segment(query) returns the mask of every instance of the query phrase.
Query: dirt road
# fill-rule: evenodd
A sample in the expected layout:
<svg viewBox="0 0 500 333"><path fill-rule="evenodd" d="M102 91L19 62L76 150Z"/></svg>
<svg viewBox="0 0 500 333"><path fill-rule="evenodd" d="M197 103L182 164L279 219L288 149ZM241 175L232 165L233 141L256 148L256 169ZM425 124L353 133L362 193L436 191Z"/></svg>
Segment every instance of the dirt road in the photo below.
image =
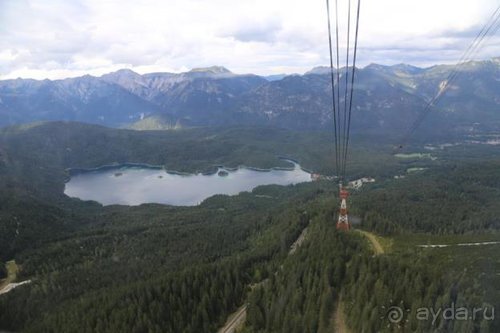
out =
<svg viewBox="0 0 500 333"><path fill-rule="evenodd" d="M339 333L351 333L351 332L348 328L345 322L345 319L344 308L342 300L337 301L337 305L332 318L333 322L334 332Z"/></svg>
<svg viewBox="0 0 500 333"><path fill-rule="evenodd" d="M244 323L246 319L246 315L247 305L245 304L242 306L234 313L229 317L226 323L218 332L219 333L233 333L237 331L237 329L241 327Z"/></svg>

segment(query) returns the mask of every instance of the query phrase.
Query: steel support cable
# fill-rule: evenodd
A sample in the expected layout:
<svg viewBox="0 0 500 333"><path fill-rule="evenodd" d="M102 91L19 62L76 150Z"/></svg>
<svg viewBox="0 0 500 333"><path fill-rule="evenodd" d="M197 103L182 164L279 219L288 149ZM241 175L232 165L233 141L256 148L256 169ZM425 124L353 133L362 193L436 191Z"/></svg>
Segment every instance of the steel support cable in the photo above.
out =
<svg viewBox="0 0 500 333"><path fill-rule="evenodd" d="M334 120L334 130L335 152L335 162L336 168L335 173L338 177L340 173L339 165L340 159L338 142L337 123L337 114L336 107L334 79L333 62L333 53L331 33L330 12L329 0L326 0L327 11L328 27L329 50L330 62L330 67L332 95L333 116Z"/></svg>
<svg viewBox="0 0 500 333"><path fill-rule="evenodd" d="M401 142L400 147L404 145L415 132L421 124L434 105L438 103L440 99L449 87L459 75L464 66L477 52L479 47L485 38L493 28L493 34L495 34L499 27L500 17L500 6L498 6L487 22L476 36L473 41L464 52L458 62L454 67L445 80L443 86L433 98L427 103L425 108L419 115Z"/></svg>
<svg viewBox="0 0 500 333"><path fill-rule="evenodd" d="M401 141L400 147L406 144L409 139L416 131L423 122L426 116L431 112L433 107L438 104L442 97L448 89L454 82L461 73L462 66L457 67L457 72L454 72L449 79L446 79L445 84L435 96L429 101L424 109L418 116L407 133Z"/></svg>
<svg viewBox="0 0 500 333"><path fill-rule="evenodd" d="M338 129L338 133L340 139L341 137L341 125L342 121L341 117L340 96L340 64L339 45L338 10L338 0L335 0L335 15L336 37L336 73L337 95L337 111ZM343 149L342 145L343 139L342 139L339 145L340 150L339 151L339 155L340 157L339 162L340 166L339 175L339 180L342 184L343 178L341 170L342 170L342 163Z"/></svg>
<svg viewBox="0 0 500 333"><path fill-rule="evenodd" d="M477 45L479 39L482 35L484 38L484 32L487 28L487 27L492 25L491 21L495 22L495 18L497 14L500 9L499 5L490 17L487 21L487 22L478 33L475 37L474 39L468 47L464 52L461 57L457 62L457 66L464 62L469 56L469 54L473 48ZM457 72L455 71L457 70L453 71L451 72ZM448 75L451 76L451 73Z"/></svg>
<svg viewBox="0 0 500 333"><path fill-rule="evenodd" d="M444 93L450 84L453 83L456 78L461 72L461 68L465 66L467 62L471 60L477 52L479 47L492 28L499 23L500 15L500 5L488 21L488 23L481 30L478 34L473 41L462 55L462 56L454 67L452 71L448 76L444 82L444 86L438 92L431 102L436 102ZM492 23L490 21L493 19ZM494 27L494 32L496 29Z"/></svg>
<svg viewBox="0 0 500 333"><path fill-rule="evenodd" d="M344 102L344 106L343 129L343 147L342 151L346 151L346 135L347 119L348 91L349 73L350 39L350 34L351 4L351 0L348 0L348 9L347 32L347 41L346 54L345 77L345 83ZM342 173L342 179L345 179L345 168L342 168L343 172Z"/></svg>
<svg viewBox="0 0 500 333"><path fill-rule="evenodd" d="M409 131L402 141L401 146L407 142L412 134L414 134L434 105L436 105L447 90L461 73L461 70L470 59L477 53L478 49L482 42L491 30L493 27L493 35L497 31L500 26L500 13L493 21L484 26L480 33L476 37L471 45L469 46L459 62L454 67L452 71L444 81L444 85L438 92L426 105L423 111L419 114L417 118L410 128Z"/></svg>
<svg viewBox="0 0 500 333"><path fill-rule="evenodd" d="M352 69L351 81L350 94L350 98L348 116L348 120L346 140L346 145L344 153L344 159L343 172L345 176L346 170L346 163L348 151L349 142L350 134L351 116L352 112L352 105L354 89L356 67L357 51L359 24L360 10L361 0L358 0L356 19L355 39L354 44L353 60Z"/></svg>
<svg viewBox="0 0 500 333"><path fill-rule="evenodd" d="M406 136L404 136L402 141L400 147L408 141L410 136L415 132L423 121L427 114L431 111L431 107L439 102L439 100L446 91L452 82L453 83L456 78L460 73L463 66L467 63L470 58L470 54L472 53L472 56L477 53L477 49L485 37L498 21L499 15L493 22L488 24L484 26L480 33L476 37L474 41L468 48L460 60L463 60L455 65L454 70L450 73L445 81L444 80L445 84L440 90L428 103L424 109L419 115L409 130ZM492 29L494 34L497 31L499 26L497 24L497 27ZM485 28L488 26L488 29Z"/></svg>
<svg viewBox="0 0 500 333"><path fill-rule="evenodd" d="M492 17L493 21L485 25L481 30L474 40L469 46L464 54L455 67L455 69L445 83L446 87L449 86L450 81L452 83L456 77L461 73L460 69L466 65L468 61L470 61L477 54L479 47L485 38L487 38L490 31L493 29L492 35L494 35L498 29L500 21L500 5L495 12L495 15L498 11L498 14L493 19L494 14ZM437 99L442 96L446 89L441 89L436 98ZM488 28L485 30L486 26Z"/></svg>

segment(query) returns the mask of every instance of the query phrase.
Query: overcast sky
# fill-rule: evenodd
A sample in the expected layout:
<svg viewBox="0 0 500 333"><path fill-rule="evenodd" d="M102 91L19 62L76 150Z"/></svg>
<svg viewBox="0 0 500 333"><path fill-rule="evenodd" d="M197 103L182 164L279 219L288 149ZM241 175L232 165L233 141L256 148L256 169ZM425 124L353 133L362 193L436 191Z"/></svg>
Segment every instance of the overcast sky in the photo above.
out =
<svg viewBox="0 0 500 333"><path fill-rule="evenodd" d="M85 74L99 75L122 68L129 68L140 73L163 71L176 72L213 65L222 65L237 73L275 74L282 73L302 73L314 66L328 64L328 45L325 0L82 0L0 0L0 79L23 77L52 79L77 76ZM359 43L359 65L365 65L374 62L384 64L408 63L423 66L456 61L498 5L500 0L362 0ZM475 58L484 59L500 55L500 40L496 36L483 46ZM343 36L347 18L346 0L338 0L341 11L340 31Z"/></svg>

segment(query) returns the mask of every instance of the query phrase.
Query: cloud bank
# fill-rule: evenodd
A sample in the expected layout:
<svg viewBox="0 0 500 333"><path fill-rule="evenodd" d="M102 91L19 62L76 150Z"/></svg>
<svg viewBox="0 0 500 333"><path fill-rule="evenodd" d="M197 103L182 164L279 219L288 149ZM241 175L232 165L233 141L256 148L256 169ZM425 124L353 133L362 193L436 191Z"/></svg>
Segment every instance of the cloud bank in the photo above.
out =
<svg viewBox="0 0 500 333"><path fill-rule="evenodd" d="M122 68L130 68L140 73L160 71L180 72L195 67L223 65L238 73L270 74L304 72L314 66L328 64L328 52L325 2L321 0L243 0L239 1L225 0L146 0L142 1L120 0L2 0L0 4L0 79L21 77L26 78L62 78L87 74L98 75ZM456 0L379 0L362 2L359 43L359 65L375 62L384 64L407 63L424 66L440 63L454 63L498 5L495 0L460 1ZM482 59L500 55L500 39L495 37L485 44L475 58ZM340 23L343 46L346 37L342 34L346 25L347 0L339 0L339 9L342 13Z"/></svg>

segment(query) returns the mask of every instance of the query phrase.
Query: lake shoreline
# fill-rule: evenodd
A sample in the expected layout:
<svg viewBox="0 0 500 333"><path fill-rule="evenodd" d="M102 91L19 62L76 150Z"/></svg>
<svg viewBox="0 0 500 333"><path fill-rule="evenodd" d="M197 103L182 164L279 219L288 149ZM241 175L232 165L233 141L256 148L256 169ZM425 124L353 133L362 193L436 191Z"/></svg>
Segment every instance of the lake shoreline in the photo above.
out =
<svg viewBox="0 0 500 333"><path fill-rule="evenodd" d="M250 166L242 164L235 167L229 167L222 165L213 165L205 169L211 171L199 171L192 173L166 169L165 166L131 162L106 164L98 167L90 168L67 168L66 170L68 177L65 182L66 183L71 179L69 178L82 174L96 172L116 170L126 168L139 168L155 170L165 170L166 173L174 175L186 176L199 175L207 175L207 176L215 174L221 169L233 172L242 169L247 169L260 172L268 172L276 170L279 171L293 171L298 166L303 171L312 175L313 171L303 168L297 160L288 157L278 156L277 159L289 162L294 166L292 167L280 167L262 168Z"/></svg>
<svg viewBox="0 0 500 333"><path fill-rule="evenodd" d="M68 179L65 185L64 193L70 197L94 201L104 205L111 205L115 204L132 206L149 203L165 204L175 206L191 206L198 205L209 197L216 195L235 195L242 192L248 192L261 185L278 185L285 186L313 180L312 174L304 169L295 161L286 159L292 167L276 167L265 169L241 165L235 168L220 166L212 166L213 172L184 173L165 169L164 167L146 164L134 163L112 164L90 169L76 168L68 170Z"/></svg>

